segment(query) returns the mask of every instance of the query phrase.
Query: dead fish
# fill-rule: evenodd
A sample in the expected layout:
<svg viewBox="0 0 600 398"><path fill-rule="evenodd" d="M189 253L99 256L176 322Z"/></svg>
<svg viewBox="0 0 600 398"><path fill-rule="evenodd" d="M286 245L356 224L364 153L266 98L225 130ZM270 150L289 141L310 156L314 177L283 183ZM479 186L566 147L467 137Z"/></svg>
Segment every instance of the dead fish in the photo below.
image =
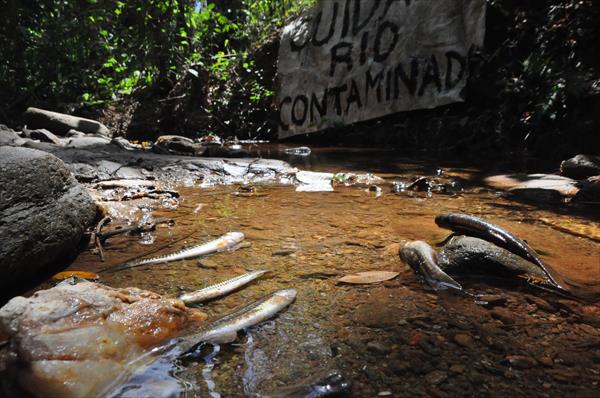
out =
<svg viewBox="0 0 600 398"><path fill-rule="evenodd" d="M193 357L198 349L206 343L218 344L233 342L237 337L237 332L243 329L260 323L272 317L292 303L295 299L297 293L296 289L284 289L276 292L217 320L201 328L198 332L181 337L173 339L138 358L131 362L127 367L135 371L116 380L102 391L98 396L117 397L137 397L146 396L160 398L180 397L181 389L177 389L171 376L181 370L180 362L190 355Z"/></svg>
<svg viewBox="0 0 600 398"><path fill-rule="evenodd" d="M121 270L140 266L175 261L205 255L225 250L233 250L244 240L245 236L242 232L230 232L212 241L163 256L153 257L148 259L144 259L124 264L109 268L105 271L109 271L113 272Z"/></svg>
<svg viewBox="0 0 600 398"><path fill-rule="evenodd" d="M458 213L444 213L436 216L435 221L437 225L443 228L449 229L455 232L477 237L491 242L517 255L538 265L543 271L551 283L561 289L565 289L565 281L553 270L543 262L537 254L527 243L500 227L490 223L484 220L471 215Z"/></svg>
<svg viewBox="0 0 600 398"><path fill-rule="evenodd" d="M285 387L265 395L261 394L255 394L254 397L259 398L318 398L346 396L350 391L350 384L339 371L333 370L328 372L315 375L308 378L294 385Z"/></svg>
<svg viewBox="0 0 600 398"><path fill-rule="evenodd" d="M228 343L234 341L237 337L237 332L243 329L257 324L273 316L292 303L295 299L297 292L295 289L285 289L274 292L273 294L244 307L211 323L198 332L182 338L191 348L200 342L221 343Z"/></svg>
<svg viewBox="0 0 600 398"><path fill-rule="evenodd" d="M258 271L253 271L205 288L200 290L183 294L178 298L181 300L187 305L200 303L222 296L247 284L258 278L269 271L266 270L256 270Z"/></svg>
<svg viewBox="0 0 600 398"><path fill-rule="evenodd" d="M422 241L413 241L405 244L400 251L400 256L402 260L412 268L415 273L422 275L430 287L435 290L441 290L452 289L462 291L462 286L439 267L437 260L437 255L430 245Z"/></svg>

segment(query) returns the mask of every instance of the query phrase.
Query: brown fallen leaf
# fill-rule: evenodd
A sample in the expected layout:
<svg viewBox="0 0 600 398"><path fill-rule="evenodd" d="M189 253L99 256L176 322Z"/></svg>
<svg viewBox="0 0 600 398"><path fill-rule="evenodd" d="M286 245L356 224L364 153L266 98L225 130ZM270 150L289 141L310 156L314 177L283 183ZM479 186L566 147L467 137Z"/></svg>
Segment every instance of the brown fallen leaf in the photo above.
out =
<svg viewBox="0 0 600 398"><path fill-rule="evenodd" d="M355 274L343 276L342 278L338 279L338 283L359 284L370 284L390 280L394 278L400 274L398 272L384 271L368 271L364 272L360 272Z"/></svg>
<svg viewBox="0 0 600 398"><path fill-rule="evenodd" d="M75 276L83 279L92 280L99 280L99 275L93 272L81 271L65 271L56 274L52 276L52 279L58 281L64 280Z"/></svg>

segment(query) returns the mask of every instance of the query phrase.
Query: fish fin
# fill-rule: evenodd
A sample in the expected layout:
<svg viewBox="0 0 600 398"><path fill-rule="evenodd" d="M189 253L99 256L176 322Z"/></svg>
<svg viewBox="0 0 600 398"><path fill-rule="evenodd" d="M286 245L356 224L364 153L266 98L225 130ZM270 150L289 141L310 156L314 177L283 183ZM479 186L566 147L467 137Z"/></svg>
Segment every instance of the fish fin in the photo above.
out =
<svg viewBox="0 0 600 398"><path fill-rule="evenodd" d="M207 340L205 341L214 344L223 344L230 343L236 340L237 338L237 332L235 331L230 331L232 332L227 332L214 336Z"/></svg>

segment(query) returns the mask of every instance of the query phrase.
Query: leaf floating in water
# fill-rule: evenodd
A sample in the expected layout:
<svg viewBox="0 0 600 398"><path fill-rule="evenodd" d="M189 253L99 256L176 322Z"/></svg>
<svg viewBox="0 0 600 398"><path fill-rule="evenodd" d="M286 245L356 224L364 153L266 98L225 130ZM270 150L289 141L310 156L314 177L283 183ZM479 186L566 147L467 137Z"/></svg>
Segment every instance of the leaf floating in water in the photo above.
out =
<svg viewBox="0 0 600 398"><path fill-rule="evenodd" d="M393 279L400 274L398 272L384 271L367 271L365 272L361 272L354 274L344 276L337 281L341 283L356 284L369 284L381 282Z"/></svg>
<svg viewBox="0 0 600 398"><path fill-rule="evenodd" d="M72 277L76 277L89 280L93 280L95 281L100 279L99 275L93 272L81 271L65 271L56 274L52 276L52 280L61 281Z"/></svg>

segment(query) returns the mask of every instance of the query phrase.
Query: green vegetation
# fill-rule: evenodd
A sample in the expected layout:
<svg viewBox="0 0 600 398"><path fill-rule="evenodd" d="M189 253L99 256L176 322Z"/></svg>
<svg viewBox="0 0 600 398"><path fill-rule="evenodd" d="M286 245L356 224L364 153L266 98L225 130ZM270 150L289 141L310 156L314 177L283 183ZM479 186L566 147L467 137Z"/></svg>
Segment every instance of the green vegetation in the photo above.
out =
<svg viewBox="0 0 600 398"><path fill-rule="evenodd" d="M272 91L264 87L257 78L242 80L239 73L257 76L261 74L249 53L282 25L287 18L310 4L313 0L244 0L230 1L150 0L116 1L112 0L59 1L55 0L23 1L9 0L5 11L9 21L0 27L0 46L3 50L3 58L0 62L0 120L18 119L25 106L34 104L68 112L105 106L120 99L150 90L158 98L165 97L188 72L198 77L207 76L215 95L215 107L224 107L234 94L242 95L252 104L272 95Z"/></svg>
<svg viewBox="0 0 600 398"><path fill-rule="evenodd" d="M0 123L18 125L24 108L32 105L101 119L113 129L134 139L149 140L164 132L191 136L213 133L241 137L272 137L278 120L273 105L278 29L316 0L83 0L79 1L51 0L27 1L8 0L3 10L6 22L0 26ZM471 79L467 92L467 102L429 110L400 113L376 121L341 127L309 139L370 145L387 145L456 154L501 154L526 149L536 154L562 156L600 146L598 112L600 108L600 54L594 50L600 35L600 2L593 0L554 0L542 3L532 0L488 0L486 49L470 58Z"/></svg>

